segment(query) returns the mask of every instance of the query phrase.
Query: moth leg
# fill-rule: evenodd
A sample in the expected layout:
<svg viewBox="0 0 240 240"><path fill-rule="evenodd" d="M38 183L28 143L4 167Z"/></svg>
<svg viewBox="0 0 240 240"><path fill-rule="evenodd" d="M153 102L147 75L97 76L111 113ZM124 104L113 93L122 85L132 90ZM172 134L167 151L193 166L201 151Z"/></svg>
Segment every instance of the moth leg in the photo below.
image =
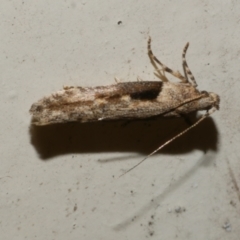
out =
<svg viewBox="0 0 240 240"><path fill-rule="evenodd" d="M190 118L189 117L189 116L181 114L180 115L184 120L187 125L190 126L193 124Z"/></svg>
<svg viewBox="0 0 240 240"><path fill-rule="evenodd" d="M117 84L121 82L121 80L119 78L115 77L114 78L114 79Z"/></svg>
<svg viewBox="0 0 240 240"><path fill-rule="evenodd" d="M73 88L75 87L71 86L63 86L63 89L66 90Z"/></svg>
<svg viewBox="0 0 240 240"><path fill-rule="evenodd" d="M168 67L158 60L156 56L154 56L153 52L152 54L151 45L151 39L149 36L148 45L148 54L151 62L156 70L158 75L162 75L161 71L158 68L156 64L157 63L162 67L163 75L165 71L171 74L175 77L181 80L181 82L185 83L189 82L184 78L186 77L183 77L179 71L174 71ZM164 78L167 79L165 76L164 74Z"/></svg>
<svg viewBox="0 0 240 240"><path fill-rule="evenodd" d="M151 64L152 64L156 71L156 72L153 73L164 82L168 82L169 81L165 75L164 68L161 73L161 71L158 67L155 62L155 58L156 58L153 53L151 49L151 39L149 36L148 45L148 55L150 59Z"/></svg>
<svg viewBox="0 0 240 240"><path fill-rule="evenodd" d="M187 64L186 58L185 58L187 50L189 46L189 43L187 43L184 48L183 50L182 57L182 64L185 77L185 78L187 81L188 82L189 82L188 77L189 76L192 82L193 86L197 87L197 84L195 79Z"/></svg>

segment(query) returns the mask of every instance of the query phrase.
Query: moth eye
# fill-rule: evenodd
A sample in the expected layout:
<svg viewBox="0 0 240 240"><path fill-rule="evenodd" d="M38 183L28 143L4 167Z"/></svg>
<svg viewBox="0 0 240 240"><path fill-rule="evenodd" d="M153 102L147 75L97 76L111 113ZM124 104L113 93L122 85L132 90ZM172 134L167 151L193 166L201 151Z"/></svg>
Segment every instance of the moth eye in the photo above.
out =
<svg viewBox="0 0 240 240"><path fill-rule="evenodd" d="M209 96L209 93L206 91L201 91L201 94L204 94L205 96Z"/></svg>

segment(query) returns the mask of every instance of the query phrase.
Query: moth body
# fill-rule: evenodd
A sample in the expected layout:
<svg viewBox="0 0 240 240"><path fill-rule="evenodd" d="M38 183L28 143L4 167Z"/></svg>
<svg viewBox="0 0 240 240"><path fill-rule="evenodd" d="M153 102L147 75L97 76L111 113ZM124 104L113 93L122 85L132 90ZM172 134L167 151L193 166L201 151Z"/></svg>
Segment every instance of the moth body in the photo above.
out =
<svg viewBox="0 0 240 240"><path fill-rule="evenodd" d="M137 164L125 172L121 176L135 168L148 158L196 126L212 113L219 108L220 99L218 95L212 92L202 91L198 91L196 81L186 62L186 54L189 44L187 43L183 50L182 57L182 63L184 76L179 72L171 69L158 60L151 50L151 38L148 39L148 55L155 70L155 75L162 81L143 81L119 83L107 86L91 87L66 87L62 90L55 93L48 97L45 97L32 105L30 111L32 115L32 124L39 125L46 125L50 124L72 122L76 121L81 122L88 122L109 120L126 119L131 120L148 118L156 116L171 117L178 117L186 115L192 112L206 110L206 113L199 118L196 122L164 143ZM177 83L170 82L165 74L167 72L181 81Z"/></svg>
<svg viewBox="0 0 240 240"><path fill-rule="evenodd" d="M66 87L62 90L40 100L32 105L30 112L32 115L32 123L36 125L45 125L49 124L71 122L75 121L82 122L89 122L106 120L127 119L139 119L148 118L160 115L164 117L179 117L186 114L200 110L208 110L214 107L218 108L219 98L215 93L199 92L194 86L189 83L178 83L155 81L143 81L141 82L132 82L118 83L113 85L105 86L82 88L84 87Z"/></svg>

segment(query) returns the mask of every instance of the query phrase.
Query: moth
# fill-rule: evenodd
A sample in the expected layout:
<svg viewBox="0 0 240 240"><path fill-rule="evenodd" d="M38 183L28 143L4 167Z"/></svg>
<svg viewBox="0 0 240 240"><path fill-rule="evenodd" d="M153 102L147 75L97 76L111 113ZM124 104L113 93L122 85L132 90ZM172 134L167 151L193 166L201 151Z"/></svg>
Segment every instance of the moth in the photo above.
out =
<svg viewBox="0 0 240 240"><path fill-rule="evenodd" d="M218 95L212 92L200 91L197 88L197 84L193 75L189 68L185 57L189 44L188 42L184 48L182 54L182 64L184 76L178 71L174 71L162 63L153 53L151 49L151 38L148 39L148 55L155 70L154 74L158 77L160 81L149 81L119 82L113 85L92 87L66 87L48 97L45 97L32 105L30 111L32 118L32 124L37 125L46 125L58 123L75 122L88 122L112 120L122 120L147 119L155 116L170 117L179 117L186 116L190 113L205 110L207 112L199 118L195 123L166 142L133 167L123 174L128 172L137 166L149 157L194 127L219 108L220 99ZM177 82L170 82L165 73L167 72L180 80Z"/></svg>

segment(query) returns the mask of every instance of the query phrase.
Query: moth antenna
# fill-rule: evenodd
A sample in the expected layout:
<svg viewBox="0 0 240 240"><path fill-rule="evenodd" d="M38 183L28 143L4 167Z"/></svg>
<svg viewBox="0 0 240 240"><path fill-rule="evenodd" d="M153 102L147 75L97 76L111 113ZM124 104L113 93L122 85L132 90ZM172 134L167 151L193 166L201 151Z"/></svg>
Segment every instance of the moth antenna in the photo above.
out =
<svg viewBox="0 0 240 240"><path fill-rule="evenodd" d="M163 70L163 74L160 72L156 72L155 70L154 75L156 76L164 82L165 82L169 81L165 75L165 73ZM161 75L160 76L160 74L161 74Z"/></svg>
<svg viewBox="0 0 240 240"><path fill-rule="evenodd" d="M146 160L151 156L153 155L172 142L183 135L189 131L193 128L195 127L206 118L216 110L216 109L214 106L210 111L206 112L199 120L189 127L173 137L160 146L155 150L143 159L138 163L119 176L120 177L121 177L127 173L131 171L142 163Z"/></svg>
<svg viewBox="0 0 240 240"><path fill-rule="evenodd" d="M164 82L168 82L168 79L164 76L166 75L162 76L164 75L162 74L160 69L158 68L156 63L155 62L155 58L156 58L151 49L151 38L149 35L148 44L148 55L151 63L155 69L155 70L157 73L158 74L154 74L158 77Z"/></svg>
<svg viewBox="0 0 240 240"><path fill-rule="evenodd" d="M165 71L169 73L175 77L181 80L181 82L186 83L188 82L186 78L183 76L182 75L179 71L175 71L163 64L153 53L151 49L151 39L149 36L148 45L148 55L152 64L153 65L155 69L158 74L156 75L162 76L161 71L157 66L158 63L160 65L162 69L164 74L165 74ZM168 81L168 80L164 75L164 78L161 78L162 81Z"/></svg>
<svg viewBox="0 0 240 240"><path fill-rule="evenodd" d="M197 84L195 78L192 73L188 66L186 59L186 53L189 46L189 45L188 41L183 50L182 57L182 64L185 77L187 81L188 82L189 82L188 77L189 76L192 82L193 86L197 87Z"/></svg>
<svg viewBox="0 0 240 240"><path fill-rule="evenodd" d="M188 75L187 76L185 65L186 67L186 54L189 44L188 42L187 42L183 50L182 55L182 65L184 73L185 79L186 77L187 82L189 82Z"/></svg>

